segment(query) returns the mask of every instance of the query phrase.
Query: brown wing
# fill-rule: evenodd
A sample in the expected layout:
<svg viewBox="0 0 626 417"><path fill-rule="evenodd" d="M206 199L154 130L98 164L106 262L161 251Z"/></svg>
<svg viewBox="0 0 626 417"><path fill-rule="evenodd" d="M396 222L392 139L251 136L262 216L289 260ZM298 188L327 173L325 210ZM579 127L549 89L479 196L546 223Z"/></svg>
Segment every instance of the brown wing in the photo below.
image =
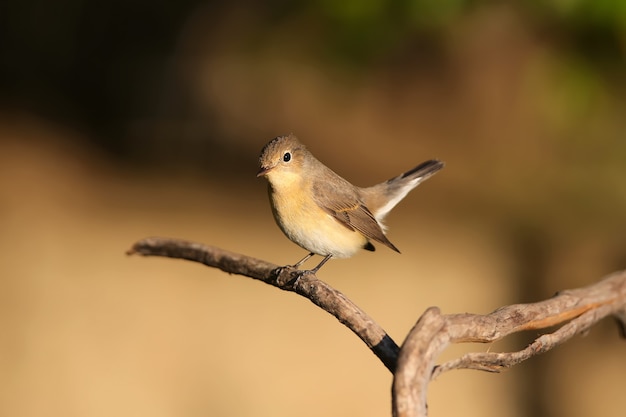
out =
<svg viewBox="0 0 626 417"><path fill-rule="evenodd" d="M351 230L355 230L359 232L369 239L382 243L398 253L399 251L385 236L381 227L367 207L361 202L356 192L350 187L335 187L327 182L320 181L313 186L313 193L315 202L324 210L332 216L341 224ZM344 188L343 192L338 188Z"/></svg>

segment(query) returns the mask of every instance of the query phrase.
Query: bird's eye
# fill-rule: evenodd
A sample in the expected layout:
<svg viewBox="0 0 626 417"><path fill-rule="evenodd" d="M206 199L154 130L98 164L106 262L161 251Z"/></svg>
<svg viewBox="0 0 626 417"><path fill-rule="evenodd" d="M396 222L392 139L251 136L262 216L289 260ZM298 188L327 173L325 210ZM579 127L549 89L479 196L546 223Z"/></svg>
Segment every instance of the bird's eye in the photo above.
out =
<svg viewBox="0 0 626 417"><path fill-rule="evenodd" d="M286 152L283 157L283 161L285 162L289 162L291 159L291 154L290 152Z"/></svg>

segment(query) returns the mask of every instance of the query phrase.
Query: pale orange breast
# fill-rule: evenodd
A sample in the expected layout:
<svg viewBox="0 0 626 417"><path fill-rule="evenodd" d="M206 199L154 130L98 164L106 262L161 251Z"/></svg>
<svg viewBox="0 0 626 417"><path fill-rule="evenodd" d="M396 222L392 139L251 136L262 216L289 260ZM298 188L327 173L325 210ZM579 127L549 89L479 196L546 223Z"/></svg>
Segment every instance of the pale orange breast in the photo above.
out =
<svg viewBox="0 0 626 417"><path fill-rule="evenodd" d="M311 189L306 186L297 186L293 183L270 188L270 198L275 219L280 228L290 240L309 251L324 256L330 254L339 258L351 257L367 243L367 239L359 232L353 231L342 225L317 205L310 195Z"/></svg>

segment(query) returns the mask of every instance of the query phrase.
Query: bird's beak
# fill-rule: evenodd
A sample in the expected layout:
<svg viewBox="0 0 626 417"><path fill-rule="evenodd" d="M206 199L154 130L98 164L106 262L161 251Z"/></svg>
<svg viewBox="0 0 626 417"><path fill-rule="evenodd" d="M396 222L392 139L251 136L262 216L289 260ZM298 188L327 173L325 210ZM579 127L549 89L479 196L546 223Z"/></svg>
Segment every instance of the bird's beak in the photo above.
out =
<svg viewBox="0 0 626 417"><path fill-rule="evenodd" d="M257 172L256 177L259 177L264 176L273 168L271 167L261 167L259 171Z"/></svg>

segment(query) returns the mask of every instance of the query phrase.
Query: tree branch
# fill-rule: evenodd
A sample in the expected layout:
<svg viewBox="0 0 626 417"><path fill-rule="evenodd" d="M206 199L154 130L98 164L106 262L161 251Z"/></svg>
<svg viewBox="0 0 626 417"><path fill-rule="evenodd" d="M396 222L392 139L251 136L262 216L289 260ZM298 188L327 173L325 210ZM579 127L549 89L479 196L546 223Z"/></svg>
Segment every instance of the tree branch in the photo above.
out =
<svg viewBox="0 0 626 417"><path fill-rule="evenodd" d="M496 372L517 364L538 354L546 352L570 339L575 335L583 333L600 320L613 314L623 329L626 324L624 312L626 305L626 272L615 273L588 287L560 292L550 299L532 304L520 304L503 307L487 315L463 314L442 315L437 307L427 310L412 329L401 348L393 385L394 400L393 405L394 417L427 417L426 395L428 383L443 372L454 369L472 369ZM546 328L557 325L563 325L552 333L541 335L525 348L517 352L503 353L493 352L469 353L436 367L435 360L450 344L468 342L494 342L516 332Z"/></svg>
<svg viewBox="0 0 626 417"><path fill-rule="evenodd" d="M290 267L283 267L244 255L228 251L215 247L177 239L152 237L141 240L134 244L127 254L136 254L146 256L157 256L177 258L198 262L211 267L215 267L229 273L241 275L256 279L283 290L298 293L337 318L340 322L350 329L365 343L390 371L394 373L399 348L389 335L368 315L340 292L317 278L314 274L304 274Z"/></svg>
<svg viewBox="0 0 626 417"><path fill-rule="evenodd" d="M291 267L281 267L268 262L214 247L176 239L162 238L148 238L135 243L127 253L148 256L160 256L190 260L231 273L247 276L284 290L298 293L335 317L362 339L374 353L394 375L393 388L393 415L399 417L427 417L426 395L429 382L442 373L454 369L470 369L497 372L558 346L576 335L584 332L600 320L611 315L616 318L622 333L626 338L626 271L613 274L590 286L558 293L550 299L536 303L505 306L487 315L465 314L443 315L437 307L431 307L422 315L410 332L400 349L377 323L341 293L320 280L313 274L303 274ZM468 342L490 343L521 331L543 329L553 326L562 326L551 333L541 335L525 348L517 352L496 352L470 353L437 366L435 360L450 344Z"/></svg>

